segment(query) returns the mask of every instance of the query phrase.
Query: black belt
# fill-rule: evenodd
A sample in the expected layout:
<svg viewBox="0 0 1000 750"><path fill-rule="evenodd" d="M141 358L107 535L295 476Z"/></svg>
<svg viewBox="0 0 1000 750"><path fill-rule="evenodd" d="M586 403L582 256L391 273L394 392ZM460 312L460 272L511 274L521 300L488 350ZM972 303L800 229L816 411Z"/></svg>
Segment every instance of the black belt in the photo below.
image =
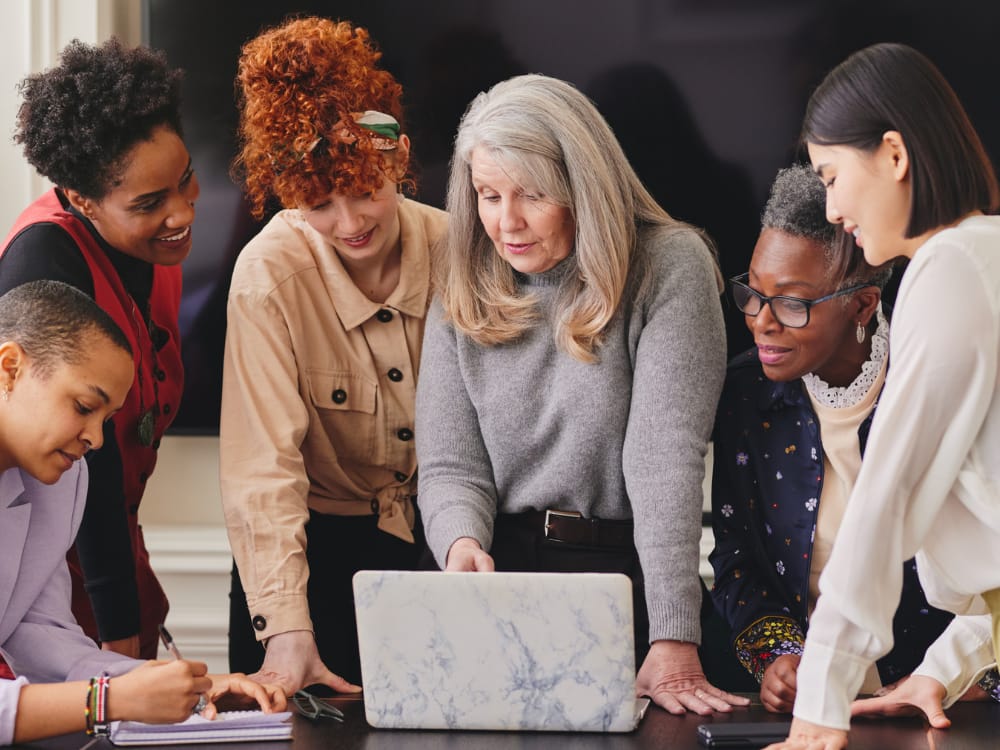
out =
<svg viewBox="0 0 1000 750"><path fill-rule="evenodd" d="M530 511L523 513L504 515L504 518L516 522L520 525L536 528L547 541L590 547L625 549L634 549L634 525L632 520L615 520L583 517L579 512L549 509L544 511Z"/></svg>

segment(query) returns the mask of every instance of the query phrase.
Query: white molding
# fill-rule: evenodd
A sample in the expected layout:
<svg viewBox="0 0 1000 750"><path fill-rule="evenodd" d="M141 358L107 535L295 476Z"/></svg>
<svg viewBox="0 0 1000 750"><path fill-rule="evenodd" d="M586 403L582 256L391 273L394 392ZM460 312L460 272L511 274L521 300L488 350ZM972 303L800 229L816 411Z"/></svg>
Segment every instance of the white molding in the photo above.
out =
<svg viewBox="0 0 1000 750"><path fill-rule="evenodd" d="M708 556L714 548L714 537L712 528L709 526L702 527L702 535L700 540L699 561L699 573L710 589L714 581L714 571L708 560Z"/></svg>
<svg viewBox="0 0 1000 750"><path fill-rule="evenodd" d="M143 533L151 564L167 595L170 605L167 624L185 657L206 662L212 673L228 672L228 623L230 574L232 559L225 528L220 526L144 525ZM160 658L169 658L164 652Z"/></svg>
<svg viewBox="0 0 1000 750"><path fill-rule="evenodd" d="M232 556L225 528L182 525L172 526L154 526L144 525L143 534L148 549L156 551L156 571L166 573L201 573L212 575L220 572L229 573L232 560Z"/></svg>
<svg viewBox="0 0 1000 750"><path fill-rule="evenodd" d="M157 466L146 487L140 511L140 521L145 528L169 528L176 524L184 524L190 527L225 527L219 479L219 436L167 435L163 437L157 457Z"/></svg>

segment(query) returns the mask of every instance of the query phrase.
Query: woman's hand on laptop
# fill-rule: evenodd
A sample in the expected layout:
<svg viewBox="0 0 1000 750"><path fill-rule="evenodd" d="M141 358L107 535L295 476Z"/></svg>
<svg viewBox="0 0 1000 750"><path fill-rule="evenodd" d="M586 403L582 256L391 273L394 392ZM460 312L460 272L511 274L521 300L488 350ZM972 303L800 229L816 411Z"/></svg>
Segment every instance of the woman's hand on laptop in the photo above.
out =
<svg viewBox="0 0 1000 750"><path fill-rule="evenodd" d="M461 537L452 544L448 553L445 570L451 572L491 572L495 570L494 562L491 556L482 549L478 541L469 537Z"/></svg>
<svg viewBox="0 0 1000 750"><path fill-rule="evenodd" d="M658 705L673 714L682 714L689 711L707 716L714 711L727 712L734 706L745 706L749 704L748 698L733 695L711 685L704 676L695 644L681 641L659 640L653 642L638 674L636 682L636 692L638 696L648 696Z"/></svg>
<svg viewBox="0 0 1000 750"><path fill-rule="evenodd" d="M248 676L253 680L264 684L275 683L281 685L286 695L291 696L298 690L309 685L323 684L340 693L354 693L361 692L361 687L350 683L329 670L320 658L312 631L300 630L277 634L268 639L264 661L259 671Z"/></svg>

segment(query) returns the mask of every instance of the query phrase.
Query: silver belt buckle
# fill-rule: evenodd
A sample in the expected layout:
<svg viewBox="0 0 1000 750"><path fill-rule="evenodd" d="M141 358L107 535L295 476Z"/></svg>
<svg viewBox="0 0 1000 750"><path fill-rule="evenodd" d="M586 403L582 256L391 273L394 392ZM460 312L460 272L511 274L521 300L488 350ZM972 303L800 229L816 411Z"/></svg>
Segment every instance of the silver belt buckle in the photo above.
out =
<svg viewBox="0 0 1000 750"><path fill-rule="evenodd" d="M582 512L574 511L567 511L546 509L544 523L544 537L548 539L550 528L550 518L553 516L575 518L583 518Z"/></svg>

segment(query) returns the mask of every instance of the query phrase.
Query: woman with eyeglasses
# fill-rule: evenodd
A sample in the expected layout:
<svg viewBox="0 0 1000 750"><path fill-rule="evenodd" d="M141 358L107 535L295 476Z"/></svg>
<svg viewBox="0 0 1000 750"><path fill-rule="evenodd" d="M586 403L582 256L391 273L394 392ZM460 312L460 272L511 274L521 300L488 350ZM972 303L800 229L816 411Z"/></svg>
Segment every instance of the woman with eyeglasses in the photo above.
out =
<svg viewBox="0 0 1000 750"><path fill-rule="evenodd" d="M761 703L772 712L790 712L796 695L796 675L810 615L818 597L817 581L828 559L850 491L855 482L887 368L888 325L880 306L881 290L891 269L870 267L841 229L826 221L823 185L808 166L801 165L779 171L764 211L761 230L748 273L731 281L734 300L743 313L757 345L730 363L717 416L712 500L716 546L710 557L716 574L712 599L730 626L737 658L760 684ZM897 646L866 673L861 692L872 693L910 673L921 660L927 646L943 631L952 616L928 606L911 561L903 568L904 594L893 620Z"/></svg>
<svg viewBox="0 0 1000 750"><path fill-rule="evenodd" d="M891 366L868 442L865 459L847 506L838 538L823 575L798 674L798 684L810 687L797 692L789 740L778 747L838 750L846 746L853 699L870 664L893 648L892 616L903 585L901 561L915 555L928 601L959 615L930 650L922 667L893 694L855 707L855 712L905 711L910 703L924 711L934 728L949 725L941 707L958 697L993 663L1000 640L1000 366L1000 217L1000 193L992 163L953 90L926 56L902 44L878 44L853 54L825 78L808 104L802 133L813 167L826 187L827 218L854 236L868 262L877 265L899 257L909 258L892 321Z"/></svg>

